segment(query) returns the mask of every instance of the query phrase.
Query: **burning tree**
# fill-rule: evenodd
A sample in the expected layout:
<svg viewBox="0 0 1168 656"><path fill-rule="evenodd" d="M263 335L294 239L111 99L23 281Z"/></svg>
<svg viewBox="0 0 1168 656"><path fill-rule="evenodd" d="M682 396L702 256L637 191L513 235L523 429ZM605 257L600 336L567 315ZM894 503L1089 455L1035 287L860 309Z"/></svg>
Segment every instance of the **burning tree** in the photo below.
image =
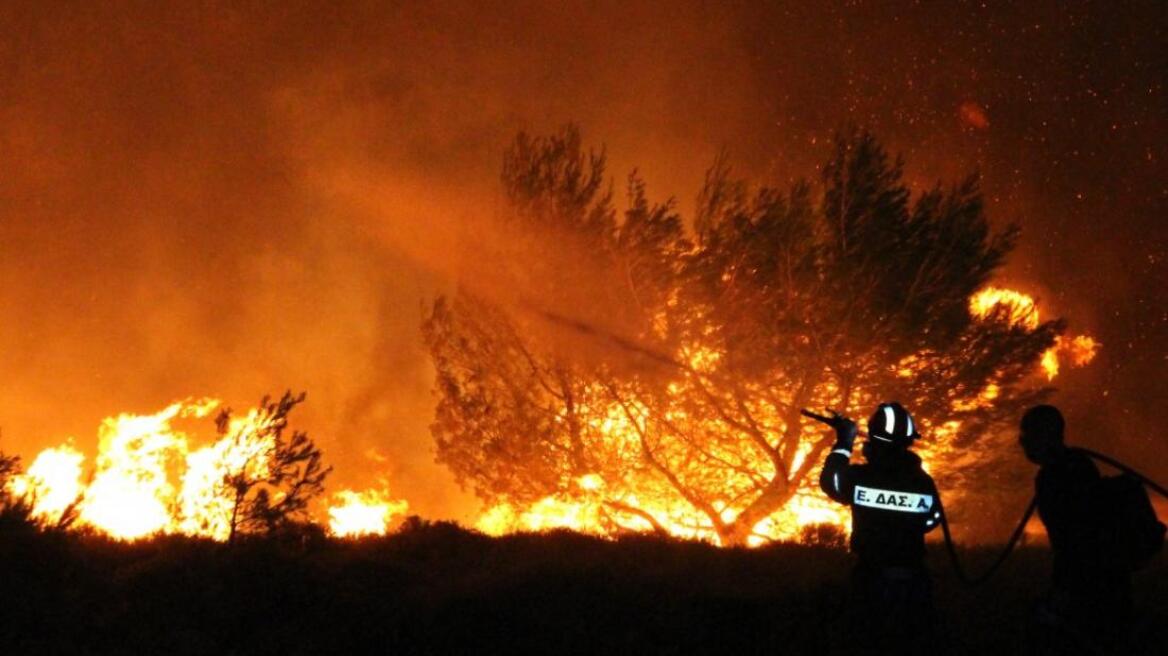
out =
<svg viewBox="0 0 1168 656"><path fill-rule="evenodd" d="M574 128L544 139L520 134L504 158L502 181L510 204L508 250L490 258L494 273L523 294L509 298L472 280L434 303L422 329L437 372L435 436L439 460L494 507L487 520L507 523L522 514L573 515L567 524L591 530L649 530L712 538L729 545L793 535L801 524L836 518L804 494L831 438L799 416L800 407L831 407L861 417L883 399L899 399L919 416L931 466L941 478L961 472L958 454L1051 390L1034 372L1064 331L1064 322L1018 316L1017 304L970 305L1015 245L1017 230L990 231L975 176L948 188L936 187L913 197L903 179L903 164L864 131L840 136L818 182L754 189L732 175L723 157L709 170L689 232L670 203L651 204L638 177L629 178L627 208L618 216L604 182L605 154L584 151Z"/></svg>
<svg viewBox="0 0 1168 656"><path fill-rule="evenodd" d="M334 468L324 466L319 449L304 431L293 431L291 435L285 435L288 413L305 399L304 391L297 397L287 392L275 402L266 396L250 416L240 423L232 423L230 409L223 409L214 420L222 439L216 446L222 447L217 455L226 463L216 493L228 504L227 525L227 540L232 543L240 532L274 532L299 519L307 519L305 512L310 501L324 491L325 478Z"/></svg>
<svg viewBox="0 0 1168 656"><path fill-rule="evenodd" d="M200 526L185 528L190 532L211 535L233 541L239 533L265 532L272 533L296 521L306 519L307 504L323 491L323 481L333 468L324 466L321 451L304 431L293 431L290 436L285 433L290 411L305 399L305 393L296 396L287 391L279 400L273 401L266 397L246 418L234 419L229 408L219 412L216 423L221 439L199 459L188 464L187 480L197 482L204 472L213 472L213 478L205 485L193 484L180 501L195 508L208 506L208 498L218 502L218 512L192 512L186 514Z"/></svg>

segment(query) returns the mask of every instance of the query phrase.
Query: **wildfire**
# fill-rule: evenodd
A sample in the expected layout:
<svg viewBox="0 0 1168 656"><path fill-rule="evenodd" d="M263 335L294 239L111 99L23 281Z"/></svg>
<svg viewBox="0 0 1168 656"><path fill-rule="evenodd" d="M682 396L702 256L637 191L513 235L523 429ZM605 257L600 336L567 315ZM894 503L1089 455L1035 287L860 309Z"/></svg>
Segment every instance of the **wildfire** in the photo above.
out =
<svg viewBox="0 0 1168 656"><path fill-rule="evenodd" d="M1069 361L1073 367L1082 367L1091 362L1096 355L1100 346L1099 342L1087 335L1078 335L1071 338L1058 337L1054 346L1045 353L1042 362L1042 366L1049 380L1053 379L1059 373L1060 357Z"/></svg>
<svg viewBox="0 0 1168 656"><path fill-rule="evenodd" d="M393 499L387 490L369 490L361 492L347 489L333 494L335 503L328 510L330 534L339 537L357 537L367 535L381 535L387 532L393 519L404 515L408 508L407 501Z"/></svg>
<svg viewBox="0 0 1168 656"><path fill-rule="evenodd" d="M154 415L141 416L126 414L104 420L99 430L99 449L93 481L86 487L80 507L81 522L100 529L116 538L135 539L174 528L175 518L172 509L177 491L170 481L169 471L187 454L187 436L171 427L171 422L177 418L204 417L216 408L219 402L211 400L176 402Z"/></svg>
<svg viewBox="0 0 1168 656"><path fill-rule="evenodd" d="M975 317L981 319L1000 317L1012 325L1016 325L1029 329L1037 328L1040 324L1039 310L1033 297L1018 291L994 287L989 287L975 294L970 300L970 312ZM1054 345L1043 354L1040 365L1048 380L1053 380L1059 373L1062 360L1069 361L1072 366L1081 367L1090 363L1096 355L1100 345L1095 339L1087 335L1078 335L1070 338L1058 336Z"/></svg>
<svg viewBox="0 0 1168 656"><path fill-rule="evenodd" d="M30 465L26 473L14 477L10 484L10 491L17 496L34 502L33 517L50 524L58 523L65 511L79 498L82 488L81 478L84 455L68 444L43 450Z"/></svg>
<svg viewBox="0 0 1168 656"><path fill-rule="evenodd" d="M33 460L26 473L11 478L7 491L31 504L33 517L47 524L57 524L72 507L76 525L93 529L117 539L133 540L157 534L180 534L224 540L229 536L234 497L228 478L241 473L263 475L269 466L268 460L275 436L265 427L266 415L257 408L229 421L217 440L199 448L191 448L192 438L178 426L191 420L206 418L222 405L215 398L178 401L151 415L122 414L103 420L99 429L99 448L88 483L83 482L84 455L70 444L44 449ZM338 505L328 511L333 534L384 533L391 517L405 512L406 502L391 500L386 493L344 491L337 494Z"/></svg>
<svg viewBox="0 0 1168 656"><path fill-rule="evenodd" d="M503 503L495 505L482 514L476 524L476 528L485 533L496 536L519 531L535 532L561 528L587 533L601 534L605 532L601 524L601 507L594 501L571 501L548 496L525 508L520 509L511 504Z"/></svg>
<svg viewBox="0 0 1168 656"><path fill-rule="evenodd" d="M620 471L605 475L587 474L573 481L567 492L524 505L501 502L491 505L480 516L475 527L495 536L516 531L540 531L560 528L600 535L632 531L663 531L674 537L719 541L710 519L676 496L667 492L658 495L650 476ZM806 535L809 528L827 525L844 534L849 530L847 509L826 499L816 485L815 476L807 476L783 508L756 523L745 543L754 546L773 541L795 541ZM979 320L999 320L1031 331L1042 325L1038 305L1033 297L1015 290L991 287L974 294L969 300L970 313ZM616 404L592 415L594 428L619 460L623 445L638 445L637 430L644 430L645 421L635 422ZM1083 335L1059 339L1042 357L1038 367L1049 378L1056 376L1061 362L1082 367L1092 360L1100 346L1092 337ZM961 429L960 421L950 421L931 427L929 441L919 451L927 470ZM679 354L697 374L709 372L722 355L707 346L692 346ZM990 382L975 398L963 403L973 406L991 405L1002 392L998 385ZM894 365L897 376L912 379L920 365L914 355ZM736 512L729 499L712 503L725 522L733 520ZM812 443L808 439L794 455L788 468L795 472L808 455ZM672 423L687 421L685 410L671 410L666 418ZM767 465L761 455L757 462L742 463L744 468L766 471ZM681 396L683 383L672 383L669 392ZM647 419L649 410L636 406L635 414Z"/></svg>
<svg viewBox="0 0 1168 656"><path fill-rule="evenodd" d="M104 420L99 429L99 450L85 479L85 455L68 443L40 451L25 473L9 481L9 492L30 502L33 517L48 524L61 522L63 517L116 538L130 540L157 534L181 534L223 540L228 537L234 501L228 479L237 473L264 474L273 437L264 427L265 415L258 408L231 419L215 439L197 448L184 428L193 420L206 419L222 405L216 399L187 399L148 415L121 414ZM475 527L489 534L564 528L597 535L657 531L681 538L720 540L709 516L663 488L651 472L634 465L651 410L640 406L606 402L588 413L589 430L603 441L617 467L611 470L586 473L570 481L567 492L523 505L496 503L481 513ZM846 533L848 512L822 497L811 476L805 476L784 507L756 522L744 542L750 546L778 540L797 540L810 527L825 525ZM339 538L384 533L409 509L406 501L394 498L385 486L365 491L346 489L335 492L327 509L328 531ZM971 297L969 307L975 319L1004 321L1030 330L1040 326L1040 311L1033 297L1014 290L990 287ZM1062 366L1084 366L1093 359L1101 345L1089 335L1062 337L1042 356L1040 367L1052 379ZM698 374L712 370L722 354L708 347L692 347L682 354ZM931 428L932 441L920 450L927 465L934 458L937 445L959 432L961 423L953 421ZM712 501L713 513L729 524L739 511L732 496L733 484L726 480L727 498ZM809 439L791 456L787 474L793 474L811 454ZM896 364L896 375L912 379L919 364L912 357ZM673 425L692 421L683 407L667 410L664 419ZM991 382L972 403L991 404L1001 391ZM766 473L769 463L760 453L756 462L743 462L742 468ZM759 413L779 429L782 421L774 410ZM670 391L679 395L683 392L676 382Z"/></svg>
<svg viewBox="0 0 1168 656"><path fill-rule="evenodd" d="M973 316L983 320L994 313L1002 313L1007 322L1014 325L1020 325L1029 329L1037 328L1040 323L1039 311L1034 300L1031 296L1014 290L999 288L990 286L973 295L970 300L970 311Z"/></svg>
<svg viewBox="0 0 1168 656"><path fill-rule="evenodd" d="M675 538L715 540L714 532L703 517L681 503L659 502L653 505L632 495L611 506L598 499L573 500L550 495L524 508L508 503L498 503L490 507L479 518L474 527L487 534L496 536L517 532L537 532L558 529L566 529L584 533L606 536L615 532L649 532L659 527ZM818 490L806 489L795 495L783 509L759 522L747 540L748 546L758 546L776 541L797 539L808 526L831 525L843 533L847 532L847 514L844 508L824 498ZM620 505L653 508L654 522L638 515L617 520ZM732 510L726 506L723 511L727 520L732 518Z"/></svg>

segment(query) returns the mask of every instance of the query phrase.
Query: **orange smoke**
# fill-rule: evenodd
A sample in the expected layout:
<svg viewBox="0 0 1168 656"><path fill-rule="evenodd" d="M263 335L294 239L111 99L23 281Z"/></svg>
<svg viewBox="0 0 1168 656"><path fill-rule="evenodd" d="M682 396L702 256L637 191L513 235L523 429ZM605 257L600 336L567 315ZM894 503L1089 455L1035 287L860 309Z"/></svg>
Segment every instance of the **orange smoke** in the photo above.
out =
<svg viewBox="0 0 1168 656"><path fill-rule="evenodd" d="M983 130L989 128L989 120L985 110L978 103L971 101L966 101L959 106L958 111L961 121L964 125Z"/></svg>

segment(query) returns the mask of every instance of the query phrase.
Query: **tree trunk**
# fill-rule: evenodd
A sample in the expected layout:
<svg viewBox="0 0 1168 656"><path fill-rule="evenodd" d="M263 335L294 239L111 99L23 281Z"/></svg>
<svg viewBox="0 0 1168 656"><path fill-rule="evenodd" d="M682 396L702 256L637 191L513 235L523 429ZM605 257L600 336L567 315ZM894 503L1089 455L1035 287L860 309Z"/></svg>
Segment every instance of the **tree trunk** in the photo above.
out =
<svg viewBox="0 0 1168 656"><path fill-rule="evenodd" d="M232 512L229 525L229 535L227 540L228 544L233 543L237 532L238 515L241 499L238 488L236 488L233 501Z"/></svg>
<svg viewBox="0 0 1168 656"><path fill-rule="evenodd" d="M765 487L760 495L719 532L719 536L722 546L746 546L748 539L752 534L755 525L770 515L782 509L794 495L798 485L790 485L783 479L776 477Z"/></svg>

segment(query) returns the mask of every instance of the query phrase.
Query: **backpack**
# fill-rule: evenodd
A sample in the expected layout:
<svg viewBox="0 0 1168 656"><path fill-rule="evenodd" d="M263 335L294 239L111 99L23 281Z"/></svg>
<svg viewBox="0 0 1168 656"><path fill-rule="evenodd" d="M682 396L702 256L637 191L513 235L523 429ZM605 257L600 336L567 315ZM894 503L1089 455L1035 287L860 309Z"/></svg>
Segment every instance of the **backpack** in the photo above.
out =
<svg viewBox="0 0 1168 656"><path fill-rule="evenodd" d="M1106 538L1115 555L1126 562L1130 570L1140 569L1162 550L1165 540L1166 526L1159 521L1143 483L1137 478L1128 474L1100 478L1102 508L1104 512L1103 527Z"/></svg>

